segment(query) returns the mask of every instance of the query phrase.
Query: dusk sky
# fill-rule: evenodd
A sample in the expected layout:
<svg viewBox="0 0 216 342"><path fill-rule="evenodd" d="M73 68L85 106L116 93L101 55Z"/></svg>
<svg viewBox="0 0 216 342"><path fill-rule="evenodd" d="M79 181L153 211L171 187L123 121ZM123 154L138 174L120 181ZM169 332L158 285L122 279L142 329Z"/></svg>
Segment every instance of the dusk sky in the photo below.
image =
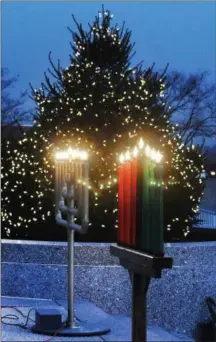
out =
<svg viewBox="0 0 216 342"><path fill-rule="evenodd" d="M59 58L62 66L66 67L69 63L68 55L71 51L69 43L72 39L67 27L75 28L70 14L74 14L77 20L86 28L88 23L92 21L103 3L114 15L113 22L120 24L125 20L127 28L132 29L132 40L136 43L135 48L136 54L132 61L133 65L144 59L144 66L149 67L155 62L158 69L163 69L167 63L170 63L170 70L176 70L188 73L203 71L209 71L211 81L215 82L216 62L216 25L215 21L216 9L216 2L182 2L153 2L77 2L51 1L15 2L2 1L2 66L8 68L12 76L19 74L19 80L13 93L29 88L29 81L36 88L40 86L40 82L44 79L43 74L49 65L48 54L51 50L54 61ZM28 105L33 105L30 99Z"/></svg>

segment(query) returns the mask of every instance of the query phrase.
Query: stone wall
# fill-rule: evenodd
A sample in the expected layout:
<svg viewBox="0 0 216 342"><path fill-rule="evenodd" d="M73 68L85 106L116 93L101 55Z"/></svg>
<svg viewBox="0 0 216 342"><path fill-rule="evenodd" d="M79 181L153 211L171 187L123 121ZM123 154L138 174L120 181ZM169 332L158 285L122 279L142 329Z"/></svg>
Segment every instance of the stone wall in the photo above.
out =
<svg viewBox="0 0 216 342"><path fill-rule="evenodd" d="M171 270L164 270L162 279L152 279L148 295L148 319L149 323L158 325L168 330L183 333L191 336L197 323L209 317L204 301L205 297L210 296L216 298L216 242L203 242L199 243L173 243L165 245L165 255L173 257L174 265ZM8 240L2 240L2 295L36 298L67 299L67 243ZM75 299L80 297L90 300L109 313L131 315L131 284L128 272L119 265L118 259L110 255L109 248L110 244L104 243L75 243Z"/></svg>

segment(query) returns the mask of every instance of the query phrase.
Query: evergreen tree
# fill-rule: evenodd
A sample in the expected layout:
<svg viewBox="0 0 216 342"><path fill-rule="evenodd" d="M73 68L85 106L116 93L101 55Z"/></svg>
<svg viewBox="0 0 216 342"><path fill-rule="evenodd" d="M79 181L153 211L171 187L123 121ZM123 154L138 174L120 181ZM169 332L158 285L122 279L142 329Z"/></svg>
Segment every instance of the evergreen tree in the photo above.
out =
<svg viewBox="0 0 216 342"><path fill-rule="evenodd" d="M3 188L3 219L7 229L19 229L19 227L27 227L35 221L47 220L53 213L54 170L53 155L57 148L72 146L85 149L89 152L91 164L90 174L91 186L90 196L90 232L92 228L117 227L117 197L116 171L118 163L117 159L122 150L129 149L135 145L140 137L164 154L165 214L165 227L174 231L176 236L188 233L195 217L203 186L200 182L200 175L202 167L202 155L195 150L191 151L184 147L180 136L176 134L175 128L171 123L171 111L166 111L163 98L166 87L165 69L164 74L158 74L151 68L143 70L141 65L130 68L133 46L130 41L132 32L111 25L112 13L103 9L86 32L74 17L78 32L71 31L74 42L72 49L74 54L70 56L70 64L68 68L56 67L49 56L50 63L52 68L39 89L32 92L38 107L38 115L32 131L21 139L17 151L9 149L7 161L10 171L3 170L4 183Z"/></svg>

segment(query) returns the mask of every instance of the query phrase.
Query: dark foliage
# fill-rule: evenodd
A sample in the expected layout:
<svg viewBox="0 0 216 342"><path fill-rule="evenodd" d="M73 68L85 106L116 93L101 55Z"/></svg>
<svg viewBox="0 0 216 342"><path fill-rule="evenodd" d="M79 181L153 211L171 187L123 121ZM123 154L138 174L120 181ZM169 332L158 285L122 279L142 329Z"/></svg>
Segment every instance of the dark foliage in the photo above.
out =
<svg viewBox="0 0 216 342"><path fill-rule="evenodd" d="M38 114L33 129L19 140L16 148L8 146L3 157L3 228L20 238L28 234L29 239L35 230L37 240L44 235L44 240L51 239L61 240L65 238L65 232L54 224L53 215L54 170L53 155L55 148L70 145L84 149L89 152L91 162L90 177L92 188L90 194L90 219L89 238L102 239L105 229L110 231L110 240L116 226L117 210L116 185L114 180L116 176L117 158L122 151L135 145L140 137L144 138L145 142L164 153L164 174L165 228L174 238L182 238L188 233L194 222L203 188L203 184L200 179L200 174L203 167L203 157L200 150L194 147L186 148L171 121L171 113L167 110L162 94L167 90L166 69L162 74L153 71L153 67L143 70L141 65L129 69L133 46L130 42L131 31L111 26L111 13L102 9L101 17L97 16L87 32L76 21L78 32L72 34L75 42L72 47L75 55L70 56L70 66L64 70L60 65L60 61L56 67L49 56L52 70L49 70L49 77L45 72L45 80L37 91L32 90L32 96L36 99Z"/></svg>

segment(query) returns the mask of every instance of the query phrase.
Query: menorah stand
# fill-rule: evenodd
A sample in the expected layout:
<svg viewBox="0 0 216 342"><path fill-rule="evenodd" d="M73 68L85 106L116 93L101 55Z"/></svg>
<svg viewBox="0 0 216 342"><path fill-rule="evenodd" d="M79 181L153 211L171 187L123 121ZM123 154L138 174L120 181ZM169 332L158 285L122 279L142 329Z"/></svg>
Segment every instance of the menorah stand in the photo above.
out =
<svg viewBox="0 0 216 342"><path fill-rule="evenodd" d="M147 316L146 312L147 304L147 293L149 285L151 278L161 278L162 274L162 269L168 268L172 268L172 264L173 260L169 257L157 257L134 250L114 244L110 246L110 253L120 259L120 264L130 272L132 276L132 342L147 342Z"/></svg>
<svg viewBox="0 0 216 342"><path fill-rule="evenodd" d="M90 336L101 336L111 331L105 320L99 321L94 323L90 321L84 322L79 321L75 318L74 311L74 261L75 257L74 252L74 234L76 230L82 234L86 232L88 225L88 208L87 210L88 201L84 201L85 197L80 200L80 207L83 202L84 209L81 212L81 218L83 224L79 225L74 222L74 215L79 213L79 208L74 207L75 192L74 187L75 177L71 172L65 182L67 186L61 189L61 185L57 190L61 190L62 198L67 200L67 207L64 203L64 200L59 201L57 197L56 221L59 225L67 229L68 241L68 304L67 310L68 312L67 319L63 324L61 320L61 314L55 311L38 311L36 317L36 324L31 329L32 332L42 334L57 336L69 336L73 337ZM61 213L67 213L67 220L63 219ZM80 193L85 195L86 188ZM57 324L53 323L57 321ZM85 175L86 179L87 175Z"/></svg>
<svg viewBox="0 0 216 342"><path fill-rule="evenodd" d="M34 325L30 330L35 333L48 335L59 336L83 337L94 336L100 336L109 333L110 329L107 324L105 319L94 323L91 322L91 316L89 322L82 322L75 319L74 314L74 231L69 228L67 229L68 233L68 317L63 327L62 321L59 327L54 328L50 328L49 326L44 327L39 324ZM56 319L56 312L54 312L54 317L52 311L49 315L49 321L55 319Z"/></svg>

